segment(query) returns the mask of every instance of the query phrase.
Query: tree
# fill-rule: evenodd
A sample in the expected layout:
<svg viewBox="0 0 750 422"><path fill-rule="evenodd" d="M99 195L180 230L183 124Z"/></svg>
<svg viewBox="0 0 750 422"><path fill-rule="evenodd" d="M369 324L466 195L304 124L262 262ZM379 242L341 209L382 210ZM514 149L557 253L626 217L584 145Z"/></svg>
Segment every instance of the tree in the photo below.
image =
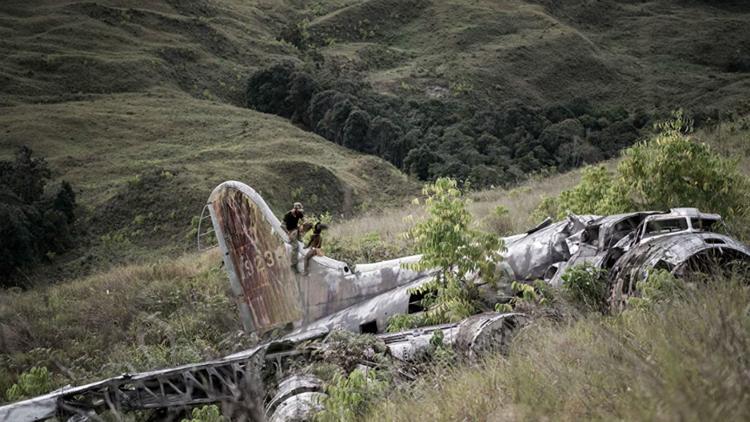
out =
<svg viewBox="0 0 750 422"><path fill-rule="evenodd" d="M317 82L308 74L302 71L298 71L293 74L289 85L287 97L284 102L289 105L292 111L291 121L301 123L308 127L311 127L308 111L313 97L319 88Z"/></svg>
<svg viewBox="0 0 750 422"><path fill-rule="evenodd" d="M30 204L40 199L44 191L46 181L50 176L50 171L44 158L32 158L32 150L26 146L21 146L17 154L14 162L0 162L0 185L5 185L26 204Z"/></svg>
<svg viewBox="0 0 750 422"><path fill-rule="evenodd" d="M370 125L370 115L364 111L357 109L350 113L344 125L342 137L342 145L349 148L362 152L370 154L374 153L375 149L368 136Z"/></svg>
<svg viewBox="0 0 750 422"><path fill-rule="evenodd" d="M25 206L21 206L0 202L0 240L0 273L9 276L18 268L37 261L36 240L32 231L32 223L24 211ZM11 280L0 280L0 286L5 287Z"/></svg>
<svg viewBox="0 0 750 422"><path fill-rule="evenodd" d="M378 154L398 167L402 167L403 159L408 151L408 149L404 150L406 143L400 143L403 135L403 131L389 119L377 116L373 119L370 126L368 135L367 135Z"/></svg>
<svg viewBox="0 0 750 422"><path fill-rule="evenodd" d="M0 240L0 274L7 277L0 281L0 287L12 284L11 277L18 269L31 266L46 258L48 252L62 252L73 244L73 227L76 206L74 190L69 183L63 182L54 196L45 196L45 187L51 173L44 158L33 158L31 149L25 146L20 148L15 161L0 161Z"/></svg>
<svg viewBox="0 0 750 422"><path fill-rule="evenodd" d="M426 299L422 302L427 308L423 321L428 325L461 320L475 313L479 308L478 286L474 283L478 278L488 283L495 283L498 276L496 269L497 263L502 259L500 254L504 246L502 240L492 234L472 228L472 217L467 208L467 201L462 195L455 180L447 178L439 178L432 184L427 185L422 191L427 197L425 204L429 216L409 230L405 237L414 241L417 251L423 255L418 263L409 265L414 270L436 270L434 279L413 290L425 294Z"/></svg>
<svg viewBox="0 0 750 422"><path fill-rule="evenodd" d="M282 63L259 71L255 73L249 78L246 90L246 102L248 107L263 112L276 114L285 117L291 117L295 110L289 97L289 90L295 68L289 63Z"/></svg>
<svg viewBox="0 0 750 422"><path fill-rule="evenodd" d="M723 158L707 145L693 140L690 135L691 124L678 112L673 119L657 126L660 132L651 139L626 149L623 153L623 157L614 174L602 166L584 169L581 181L576 187L561 193L558 198L545 201L540 210L559 218L568 213L612 214L640 210L665 210L676 207L696 207L704 211L718 213L730 220L750 214L750 181L738 171L736 161Z"/></svg>
<svg viewBox="0 0 750 422"><path fill-rule="evenodd" d="M343 139L343 130L347 120L354 107L353 103L348 99L345 98L340 101L335 103L332 108L327 111L322 119L316 124L315 132L322 136L330 141L341 144Z"/></svg>
<svg viewBox="0 0 750 422"><path fill-rule="evenodd" d="M53 203L53 208L64 215L68 224L75 222L75 217L76 197L72 187L67 181L63 181Z"/></svg>
<svg viewBox="0 0 750 422"><path fill-rule="evenodd" d="M442 161L441 157L437 154L426 144L423 144L418 147L410 150L404 160L404 166L408 173L412 174L421 180L428 180L431 175L430 168L437 163Z"/></svg>

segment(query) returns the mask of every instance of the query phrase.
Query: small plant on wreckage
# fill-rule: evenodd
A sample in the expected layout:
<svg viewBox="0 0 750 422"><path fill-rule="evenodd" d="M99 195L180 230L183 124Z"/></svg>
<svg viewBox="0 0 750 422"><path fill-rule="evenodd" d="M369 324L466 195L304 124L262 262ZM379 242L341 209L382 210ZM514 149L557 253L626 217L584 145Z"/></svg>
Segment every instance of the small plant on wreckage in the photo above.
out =
<svg viewBox="0 0 750 422"><path fill-rule="evenodd" d="M436 270L434 279L410 290L410 294L423 294L422 305L425 309L424 313L401 316L389 322L389 331L398 327L409 327L459 321L482 310L478 286L475 282L479 277L485 283L495 285L498 279L497 263L502 259L500 254L504 248L503 241L495 235L472 228L472 217L467 208L468 201L461 193L455 180L448 178L439 178L435 182L424 187L423 191L428 218L417 223L405 234L405 238L414 242L417 251L423 255L419 262L406 265L410 269L420 271Z"/></svg>

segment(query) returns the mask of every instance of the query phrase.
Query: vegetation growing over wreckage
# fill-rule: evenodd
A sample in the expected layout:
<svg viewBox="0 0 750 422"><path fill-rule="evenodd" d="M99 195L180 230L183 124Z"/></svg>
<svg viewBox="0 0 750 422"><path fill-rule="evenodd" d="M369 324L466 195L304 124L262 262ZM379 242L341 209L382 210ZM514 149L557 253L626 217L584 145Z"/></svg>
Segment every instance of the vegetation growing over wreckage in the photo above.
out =
<svg viewBox="0 0 750 422"><path fill-rule="evenodd" d="M716 36L722 43L711 48L693 38L673 39L675 25L694 28L695 36L744 27L744 16L722 16L724 5L665 16L662 3L618 5L595 19L590 16L614 3L544 6L532 1L505 17L490 8L492 2L311 1L311 16L295 20L284 1L268 11L251 2L170 2L169 9L157 2L129 9L116 3L50 5L2 17L9 26L3 104L2 121L9 144L29 141L38 155L50 157L55 181L70 177L84 208L77 218L93 225L79 259L72 259L72 271L50 268L64 283L3 291L0 301L0 396L10 400L124 371L149 369L216 357L254 342L237 331L236 313L227 297L225 276L215 255L173 257L192 241L187 224L212 185L228 177L257 182L277 205L306 197L349 215L377 203L366 216L349 222L336 220L325 250L350 262L374 261L414 253L414 245L395 236L406 228L400 215L424 213L420 208L379 209L385 200L412 187L392 166L339 149L334 143L381 156L420 179L431 180L448 175L481 187L528 181L517 188L463 193L476 200L467 206L478 229L499 234L519 233L536 223L530 216L543 194L553 197L576 184L579 172L556 174L576 165L616 155L613 150L632 143L651 114L615 100L605 107L600 98L632 91L670 108L687 98L721 109L743 90L748 64L740 37ZM738 282L693 289L663 275L647 279L640 299L645 310L613 318L576 314L560 325L564 295L517 283L515 309L544 308L550 317L519 338L508 358L493 357L483 364L441 363L413 386L389 384L389 403L359 405L357 417L397 419L667 419L674 415L712 419L748 419L747 385L735 356L745 356L747 288ZM296 61L293 72L309 74L278 89L287 89L302 112L288 117L312 132L304 133L281 119L230 106L245 102L245 78L281 57ZM550 92L549 86L569 86L577 92L576 78L622 91L585 90L582 97L599 99L595 106L581 100L553 103L569 94ZM713 144L723 153L747 158L747 118L717 126L741 142L729 149ZM341 373L330 389L342 388L330 405L341 410L359 390ZM546 107L503 102L516 95L512 87L535 93ZM588 187L606 187L618 175L607 162ZM529 66L549 62L555 84L541 76L529 81ZM311 184L293 189L283 177L291 168L303 172ZM368 20L367 8L395 6L406 13ZM729 213L731 229L748 241L747 217ZM193 411L195 422L220 420L217 405ZM634 25L628 36L610 28L618 18ZM36 249L36 260L51 261L56 251ZM393 100L382 88L390 83L406 100ZM663 52L656 60L626 42ZM440 40L444 48L420 44L419 35ZM292 151L290 155L268 161L268 150ZM729 183L731 193L710 206L733 201L735 183ZM355 63L335 63L349 49ZM363 73L348 74L346 66L367 66ZM417 20L421 6L431 3L429 13ZM702 137L714 140L714 128L706 127ZM353 206L347 202L347 188L355 191ZM310 54L302 66L296 50ZM313 102L319 121L309 120ZM88 37L105 29L108 37ZM405 22L403 31L387 25ZM324 72L341 72L338 81ZM435 55L414 57L417 50ZM273 26L289 24L286 33Z"/></svg>
<svg viewBox="0 0 750 422"><path fill-rule="evenodd" d="M238 326L235 311L226 299L226 283L215 257L205 256L198 261L189 258L184 261L123 268L81 282L49 287L43 294L45 306L36 307L38 292L14 292L3 304L4 316L42 314L17 325L9 338L15 344L6 343L7 350L18 352L17 345L32 342L39 348L28 353L11 353L5 356L3 381L6 398L16 397L29 375L19 376L24 369L37 362L33 356L48 356L46 367L50 368L49 386L95 379L108 371L113 375L121 370L123 361L128 370L138 370L191 362L227 353L240 347L235 341L244 337L235 331ZM616 350L623 345L634 348L614 330L633 321L645 324L645 317L636 317L637 312L645 312L652 318L665 318L672 312L682 312L683 301L688 300L696 307L714 299L709 296L726 287L713 286L713 281L707 288L689 289L674 286L674 281L655 275L652 283L648 282L641 303L623 315L600 318L596 306L570 307L568 298L584 298L580 303L591 304L590 298L598 297L585 292L573 295L551 291L545 292L538 286L515 287L521 299L513 302L515 308L540 316L538 327L531 330L540 336L553 337L562 343L561 332L570 337L579 352L600 357L601 350L587 346L593 336L603 342L612 341L607 350ZM508 358L494 357L480 364L464 362L456 359L437 359L439 347L432 356L432 369L419 370L436 381L431 387L419 382L395 382L377 371L390 371L386 366L376 369L368 377L376 376L389 384L388 400L424 399L421 390L430 391L436 387L449 398L440 406L449 416L464 415L464 410L450 409L450 397L459 393L451 388L452 381L482 391L487 388L496 388L519 406L523 415L543 415L556 410L552 403L558 404L551 390L540 384L555 381L551 378L539 378L533 360L553 351L536 351L535 347L552 347L552 343L546 343L524 334L513 347ZM413 233L412 240L425 235L423 245L430 245L437 234L428 229L444 224L472 229L483 222L472 218L468 211L479 204L465 203L455 181L441 179L425 192L434 196L424 204L430 206L422 230ZM339 375L329 378L333 389L341 389L329 402L330 409L342 409L353 400L359 403L355 418L392 412L403 412L373 400L357 401L362 397L353 381L349 383L347 372L333 372ZM472 417L482 418L489 409L495 409L491 403L479 399L465 410ZM568 382L584 382L574 374L562 373L562 367L547 366L547 377L562 377ZM86 334L86 341L74 329L79 329L91 333L104 332L101 327L114 325L129 329L110 333L115 337ZM720 368L730 360L729 356L742 345L727 345L726 354L715 358L712 364ZM530 410L523 407L533 394L541 394L547 401L542 407ZM745 387L741 383L724 387L729 398L742 405L741 398L733 392ZM678 373L685 366L672 367L673 362L658 362L656 367L668 374ZM729 283L735 296L743 297L745 286L739 281L743 275L736 275L736 280ZM476 370L491 374L489 386L472 377ZM645 347L651 347L662 356L672 358L664 344L649 344ZM612 361L599 360L615 373L625 370ZM515 362L526 372L495 372L510 371L506 362ZM678 384L669 384L659 394L676 394ZM570 418L580 417L582 410L571 406L562 410L570 412ZM92 299L80 292L106 291L106 295ZM591 279L579 276L579 287L592 287ZM459 237L453 239L471 243L485 236ZM101 361L105 349L113 349L109 363ZM45 332L41 323L51 319L58 321ZM635 384L638 392L649 391L652 386ZM149 297L161 297L161 303L149 303ZM645 327L627 325L628 330L645 330ZM127 307L113 306L111 300L116 300ZM741 330L745 326L735 325L726 329ZM514 193L522 203L525 193ZM597 408L590 412L603 412L611 410ZM84 325L67 323L73 321L84 321ZM628 366L636 357L628 355ZM694 349L696 356L706 351ZM572 396L580 403L583 396ZM633 384L639 379L625 378ZM494 251L498 245L494 245L486 250ZM192 304L215 304L196 307ZM669 382L681 383L678 377ZM612 388L622 388L616 382ZM166 303L171 311L163 310ZM400 417L387 413L395 420ZM132 315L128 309L139 311ZM743 319L735 324L746 324ZM61 333L59 327L67 327Z"/></svg>
<svg viewBox="0 0 750 422"><path fill-rule="evenodd" d="M569 213L606 215L641 210L663 210L689 205L705 211L721 214L735 229L740 229L750 216L750 186L747 176L739 171L737 158L723 157L709 145L692 139L692 122L679 111L674 118L656 125L657 133L651 138L624 150L615 173L602 166L591 167L583 169L582 180L576 187L562 192L559 197L551 197L544 200L536 211L537 215L547 215L560 219Z"/></svg>

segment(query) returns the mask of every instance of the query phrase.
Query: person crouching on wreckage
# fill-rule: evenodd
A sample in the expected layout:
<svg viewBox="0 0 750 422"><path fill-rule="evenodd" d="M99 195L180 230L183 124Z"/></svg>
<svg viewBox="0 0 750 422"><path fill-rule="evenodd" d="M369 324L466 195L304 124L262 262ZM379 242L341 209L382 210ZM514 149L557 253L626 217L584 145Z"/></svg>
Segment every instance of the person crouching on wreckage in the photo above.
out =
<svg viewBox="0 0 750 422"><path fill-rule="evenodd" d="M292 246L291 257L291 265L294 272L298 273L297 263L298 265L299 243L302 237L301 228L302 223L304 220L304 210L302 204L299 202L295 202L292 209L284 215L283 219L288 236Z"/></svg>
<svg viewBox="0 0 750 422"><path fill-rule="evenodd" d="M309 264L312 257L317 256L323 256L322 245L322 231L328 228L327 225L320 222L316 222L313 229L313 233L306 246L309 249L305 257L304 270L304 275L309 275Z"/></svg>

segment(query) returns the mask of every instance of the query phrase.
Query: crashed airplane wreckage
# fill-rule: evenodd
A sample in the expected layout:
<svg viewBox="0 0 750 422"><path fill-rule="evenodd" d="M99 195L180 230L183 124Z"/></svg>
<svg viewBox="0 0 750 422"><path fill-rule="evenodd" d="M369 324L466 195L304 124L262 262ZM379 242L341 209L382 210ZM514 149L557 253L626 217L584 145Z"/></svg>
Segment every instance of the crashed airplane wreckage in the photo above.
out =
<svg viewBox="0 0 750 422"><path fill-rule="evenodd" d="M283 370L285 359L305 359L305 343L324 342L333 330L375 334L387 349L387 354L396 360L408 361L427 349L434 333L441 330L444 342L470 358L489 350L503 350L516 330L529 322L527 316L517 313L491 313L476 315L458 323L385 334L386 321L394 315L422 312L420 297L409 290L431 280L433 273L408 270L402 265L418 261L419 255L356 267L324 256L312 257L308 275L298 275L291 269L291 244L278 219L258 193L243 183L231 181L219 185L210 195L207 206L245 331L262 334L278 328L289 333L245 351L216 360L148 372L127 374L78 387L65 387L42 396L0 407L0 421L38 421L55 417L65 420L97 420L97 412L154 410L157 418L169 419L170 412L208 403L249 403L242 410L253 419L303 420L319 409L319 398L325 396L321 381L311 375L291 374ZM720 216L686 208L664 212L640 212L602 217L573 215L555 224L548 220L528 232L505 238L504 270L513 280L544 280L558 286L567 267L584 263L608 270L614 309L622 306L630 295L637 294L637 284L654 268L666 269L679 276L711 266L723 267L750 262L750 249L730 237L711 231L721 223ZM275 395L263 397L256 384ZM307 251L300 247L300 267Z"/></svg>

